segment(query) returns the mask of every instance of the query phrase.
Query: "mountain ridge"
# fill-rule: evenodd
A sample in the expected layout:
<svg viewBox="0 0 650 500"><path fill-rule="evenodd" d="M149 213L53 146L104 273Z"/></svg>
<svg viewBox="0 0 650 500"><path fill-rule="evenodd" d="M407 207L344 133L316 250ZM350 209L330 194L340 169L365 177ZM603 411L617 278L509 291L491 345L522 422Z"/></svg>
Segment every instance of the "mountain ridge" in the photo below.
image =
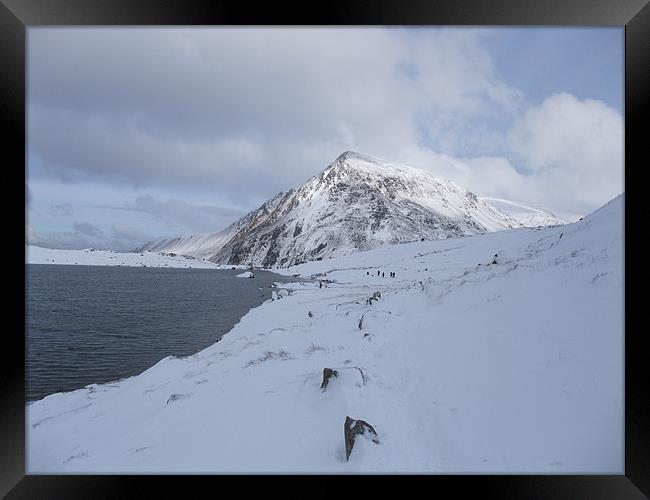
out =
<svg viewBox="0 0 650 500"><path fill-rule="evenodd" d="M387 161L354 151L345 151L322 171L308 179L302 186L280 193L223 230L216 233L186 236L150 242L134 251L164 251L205 258L220 264L248 264L261 267L282 267L344 254L423 239L443 239L526 226L516 218L503 213L471 192L449 180L415 167Z"/></svg>

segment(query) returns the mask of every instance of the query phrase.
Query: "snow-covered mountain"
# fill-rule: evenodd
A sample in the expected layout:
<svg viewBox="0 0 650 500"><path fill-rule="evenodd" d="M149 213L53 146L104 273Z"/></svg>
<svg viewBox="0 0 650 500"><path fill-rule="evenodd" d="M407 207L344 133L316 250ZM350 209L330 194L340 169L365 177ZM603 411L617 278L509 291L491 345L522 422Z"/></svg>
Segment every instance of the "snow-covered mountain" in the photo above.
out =
<svg viewBox="0 0 650 500"><path fill-rule="evenodd" d="M527 227L552 226L566 224L570 222L549 212L535 208L530 207L517 202L497 198L481 197L480 199L488 203L496 208L502 213L515 219L523 225Z"/></svg>
<svg viewBox="0 0 650 500"><path fill-rule="evenodd" d="M135 251L164 251L204 258L223 264L249 264L266 267L281 267L410 241L444 239L525 226L517 218L508 216L455 183L422 170L349 151L342 154L321 173L311 178L301 187L276 196L224 230L213 234L186 236L148 243Z"/></svg>

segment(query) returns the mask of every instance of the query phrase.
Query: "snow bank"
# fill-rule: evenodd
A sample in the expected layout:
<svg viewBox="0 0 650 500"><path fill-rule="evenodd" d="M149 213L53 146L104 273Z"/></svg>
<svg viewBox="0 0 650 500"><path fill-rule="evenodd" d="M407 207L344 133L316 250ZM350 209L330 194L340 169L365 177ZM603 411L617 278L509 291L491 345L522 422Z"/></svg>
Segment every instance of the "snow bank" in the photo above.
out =
<svg viewBox="0 0 650 500"><path fill-rule="evenodd" d="M249 272L246 272L236 275L236 277L241 278L254 278L254 274L252 272L248 271Z"/></svg>
<svg viewBox="0 0 650 500"><path fill-rule="evenodd" d="M578 223L549 228L519 229L457 239L411 243L302 265L281 272L317 278L319 282L283 284L292 292L248 312L230 333L210 347L188 358L166 358L137 377L46 397L27 406L27 473L270 472L600 473L623 473L623 199L622 195ZM345 417L366 422L376 430L378 443L359 436L347 462L344 440ZM322 390L324 368L338 372Z"/></svg>
<svg viewBox="0 0 650 500"><path fill-rule="evenodd" d="M90 248L81 250L70 250L48 249L30 245L26 249L26 264L53 264L76 265L147 267L194 268L227 269L236 268L240 269L246 266L218 265L203 259L169 253L159 253L146 251L139 253L123 253L106 250L99 250Z"/></svg>

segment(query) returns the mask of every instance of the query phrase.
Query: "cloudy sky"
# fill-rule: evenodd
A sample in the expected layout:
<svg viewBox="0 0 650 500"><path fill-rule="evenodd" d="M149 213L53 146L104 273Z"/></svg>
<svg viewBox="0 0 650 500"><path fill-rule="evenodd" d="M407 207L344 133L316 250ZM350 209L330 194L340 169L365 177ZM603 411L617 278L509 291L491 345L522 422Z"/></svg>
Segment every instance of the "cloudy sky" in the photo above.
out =
<svg viewBox="0 0 650 500"><path fill-rule="evenodd" d="M451 179L481 196L490 196L522 202L573 219L589 213L623 191L623 68L624 28L326 28L30 28L28 32L28 142L26 238L33 244L56 248L96 247L127 251L155 237L218 231L273 195L299 185L323 169L343 151L352 150L421 168Z"/></svg>

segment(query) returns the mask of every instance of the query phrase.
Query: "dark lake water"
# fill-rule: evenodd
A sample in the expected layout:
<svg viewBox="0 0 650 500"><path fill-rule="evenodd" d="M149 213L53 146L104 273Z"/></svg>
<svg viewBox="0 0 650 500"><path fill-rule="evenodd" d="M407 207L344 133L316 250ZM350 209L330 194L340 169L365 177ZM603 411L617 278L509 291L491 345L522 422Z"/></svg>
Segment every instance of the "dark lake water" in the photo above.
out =
<svg viewBox="0 0 650 500"><path fill-rule="evenodd" d="M235 278L242 271L227 270L86 266L27 264L26 300L27 306L26 371L27 401L34 401L52 393L74 390L89 384L107 382L139 374L166 356L187 356L206 348L227 332L251 309L271 297L272 282L285 282L291 279L270 272L256 271L253 279Z"/></svg>

